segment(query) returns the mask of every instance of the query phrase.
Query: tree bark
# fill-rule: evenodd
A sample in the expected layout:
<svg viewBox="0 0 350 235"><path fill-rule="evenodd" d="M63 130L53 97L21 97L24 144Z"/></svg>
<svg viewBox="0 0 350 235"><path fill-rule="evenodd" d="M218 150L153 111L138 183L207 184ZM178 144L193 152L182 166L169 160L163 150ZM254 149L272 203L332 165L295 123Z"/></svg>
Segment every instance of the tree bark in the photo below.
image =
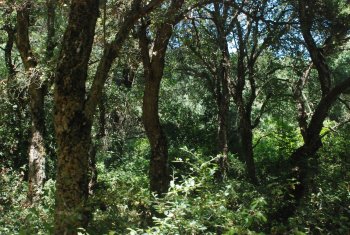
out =
<svg viewBox="0 0 350 235"><path fill-rule="evenodd" d="M342 82L333 87L319 102L306 130L305 135L305 139L304 143L301 147L294 151L290 158L292 165L292 177L295 178L298 183L295 186L291 193L295 199L296 203L293 207L294 209L285 217L289 217L294 214L295 210L302 200L308 191L309 185L308 183L310 178L313 174L313 169L318 167L310 164L310 161L317 162L315 156L318 150L322 147L322 143L320 134L323 127L323 122L327 117L328 113L332 106L339 96L341 94L347 90L350 86L350 78L347 78Z"/></svg>
<svg viewBox="0 0 350 235"><path fill-rule="evenodd" d="M221 180L221 181L225 179L227 174L228 168L228 129L229 107L229 98L227 93L221 95L217 102L218 104L218 151L220 155L218 162L219 169L217 173L217 179ZM228 84L224 81L222 81L222 85L225 86Z"/></svg>
<svg viewBox="0 0 350 235"><path fill-rule="evenodd" d="M41 74L36 68L38 63L36 58L31 49L29 37L29 15L31 4L31 2L27 2L20 6L17 11L17 27L16 44L28 77L30 81L29 90L28 88L30 105L31 121L31 134L29 152L28 179L29 183L28 196L29 203L37 202L40 198L40 193L42 189L46 175L45 174L45 164L46 160L45 158L46 152L44 142L45 121L44 118L44 89L41 83Z"/></svg>
<svg viewBox="0 0 350 235"><path fill-rule="evenodd" d="M322 97L318 103L309 123L305 127L305 120L303 126L303 134L304 144L299 148L294 151L290 158L292 167L292 177L296 179L297 183L289 193L293 196L296 204L290 205L291 209L285 215L285 219L286 219L293 215L307 193L310 186L309 181L314 172L313 169L319 167L311 165L310 162L317 163L316 154L318 150L322 147L322 142L320 134L323 127L323 122L327 117L330 109L339 96L350 87L350 78L344 79L343 81L332 87L331 84L331 71L322 53L322 49L317 47L316 43L311 33L312 24L314 19L310 10L309 2L298 0L298 10L300 22L300 26L305 43L313 64L318 72L318 79L321 87Z"/></svg>
<svg viewBox="0 0 350 235"><path fill-rule="evenodd" d="M89 219L90 214L86 206L86 201L88 197L88 170L89 152L91 144L91 131L92 121L84 112L85 94L86 96L85 85L87 77L88 63L91 53L96 22L98 15L98 0L73 0L71 4L68 25L64 35L55 77L54 103L55 101L54 124L57 144L58 146L58 160L56 184L56 199L54 233L57 234L77 234L77 228L86 227Z"/></svg>
<svg viewBox="0 0 350 235"><path fill-rule="evenodd" d="M88 64L94 36L94 31L98 14L98 0L72 0L71 4L68 24L64 36L55 78L55 113L54 118L56 138L58 149L58 162L56 188L55 229L55 234L76 234L79 227L86 227L88 221L91 214L85 207L86 200L88 196L88 165L91 140L91 128L95 112L101 97L104 85L113 62L119 54L120 50L130 31L139 18L148 13L160 4L163 0L153 0L141 8L142 0L134 0L130 9L125 15L115 36L114 40L110 43L106 43L101 59L97 68L91 88L88 94L85 90L85 84L87 76Z"/></svg>
<svg viewBox="0 0 350 235"><path fill-rule="evenodd" d="M213 19L216 26L217 32L217 39L221 55L221 59L217 73L217 87L216 92L218 111L218 149L220 156L218 161L219 169L217 173L217 178L220 180L224 180L227 174L228 168L228 126L230 98L229 95L229 76L230 58L227 39L227 33L225 29L226 23L226 19L222 16L221 16L219 4L215 2L214 7Z"/></svg>
<svg viewBox="0 0 350 235"><path fill-rule="evenodd" d="M46 60L48 61L53 58L54 52L55 46L56 48L55 37L56 31L55 24L56 12L56 8L57 0L46 0L47 14L47 19L46 23L47 27L47 31L46 50Z"/></svg>
<svg viewBox="0 0 350 235"><path fill-rule="evenodd" d="M56 139L58 146L58 163L56 187L55 230L55 234L77 234L78 227L86 227L88 221L91 214L85 207L88 194L88 165L91 140L91 128L95 112L102 95L104 85L113 62L118 57L120 50L130 31L139 18L151 11L160 4L163 0L153 0L141 8L142 0L134 0L130 9L123 19L113 41L105 45L104 51L96 71L90 91L87 93L85 89L89 59L93 42L95 25L98 15L98 0L72 0L71 4L68 24L64 36L55 78L55 110L54 119Z"/></svg>
<svg viewBox="0 0 350 235"><path fill-rule="evenodd" d="M257 184L258 181L257 181L255 165L253 150L253 129L252 127L250 118L248 116L247 118L245 114L240 114L239 121L239 128L241 143L241 148L240 152L241 158L245 160L247 171L248 177L253 184Z"/></svg>
<svg viewBox="0 0 350 235"><path fill-rule="evenodd" d="M134 0L130 9L125 15L115 36L114 40L110 43L106 43L103 54L100 61L89 93L86 92L85 87L87 77L88 63L91 52L94 36L94 31L98 14L98 0L72 0L71 2L68 25L65 31L55 77L55 110L54 119L56 139L58 146L58 162L56 186L55 234L77 234L78 227L86 227L88 221L91 214L85 207L88 194L88 178L89 154L91 142L91 128L95 112L102 95L104 85L113 62L118 57L120 50L130 31L139 18L151 11L160 4L163 0L152 0L145 6L141 7L142 0Z"/></svg>
<svg viewBox="0 0 350 235"><path fill-rule="evenodd" d="M156 31L153 47L152 56L150 56L149 49L149 44L147 36L147 27L144 23L140 29L139 36L144 69L145 88L144 91L142 112L142 118L146 133L150 143L151 153L149 174L150 182L150 191L155 193L160 197L164 195L168 190L170 182L170 175L168 163L168 147L166 137L160 122L158 106L160 86L163 75L165 62L165 58L167 47L175 25L181 18L177 14L182 5L185 0L173 0L167 12L168 20L160 24Z"/></svg>
<svg viewBox="0 0 350 235"><path fill-rule="evenodd" d="M170 180L170 176L168 162L168 147L166 137L165 135L159 119L158 109L158 105L160 82L160 78L152 73L147 77L145 77L145 82L146 80L143 102L143 111L142 118L146 133L150 143L151 149L150 167L149 171L150 185L150 191L156 193L160 197L168 191ZM156 72L161 72L159 71L153 71ZM158 67L160 69L164 69L159 67Z"/></svg>
<svg viewBox="0 0 350 235"><path fill-rule="evenodd" d="M255 98L255 94L251 94L256 91L254 90L251 91L250 102L245 101L243 93L246 81L246 67L244 62L244 58L246 54L244 47L245 43L243 37L241 26L238 22L237 24L239 43L239 49L237 69L237 75L236 84L234 92L234 99L238 109L239 121L239 128L241 147L239 154L241 159L245 162L248 175L251 182L255 184L257 183L255 164L253 150L253 127L251 119L251 110L253 102Z"/></svg>
<svg viewBox="0 0 350 235"><path fill-rule="evenodd" d="M159 93L161 81L163 74L165 59L165 55L167 46L172 33L172 26L168 24L167 31L169 32L161 31L157 31L157 39L158 44L155 43L155 56L152 57L152 61L149 55L149 44L147 40L146 30L146 26L142 26L140 30L140 44L142 53L144 69L145 88L144 89L142 112L142 119L144 126L151 148L151 153L149 173L150 187L150 191L155 193L160 197L169 190L170 176L168 162L168 147L166 137L160 122L158 107ZM162 39L160 34L163 34Z"/></svg>

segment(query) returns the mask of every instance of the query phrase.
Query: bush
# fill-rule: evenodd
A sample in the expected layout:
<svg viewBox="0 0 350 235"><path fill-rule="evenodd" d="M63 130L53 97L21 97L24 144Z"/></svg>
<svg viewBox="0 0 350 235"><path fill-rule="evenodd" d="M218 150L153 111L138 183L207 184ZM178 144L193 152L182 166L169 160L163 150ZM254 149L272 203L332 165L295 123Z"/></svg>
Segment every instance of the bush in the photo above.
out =
<svg viewBox="0 0 350 235"><path fill-rule="evenodd" d="M38 203L30 206L27 202L27 184L23 179L23 173L17 173L11 169L2 168L1 171L0 185L2 186L0 190L0 210L1 214L0 221L0 234L48 234L52 233L53 224L54 192L54 186L55 182L52 180L48 180L45 184L42 194L42 200Z"/></svg>

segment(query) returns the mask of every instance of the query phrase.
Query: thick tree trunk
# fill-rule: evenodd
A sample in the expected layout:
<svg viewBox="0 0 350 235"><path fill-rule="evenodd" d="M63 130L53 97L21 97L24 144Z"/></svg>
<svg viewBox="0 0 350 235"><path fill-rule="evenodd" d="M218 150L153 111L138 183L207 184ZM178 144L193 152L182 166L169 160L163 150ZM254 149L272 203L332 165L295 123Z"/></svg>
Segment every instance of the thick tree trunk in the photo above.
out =
<svg viewBox="0 0 350 235"><path fill-rule="evenodd" d="M88 165L91 140L90 132L96 108L100 100L105 82L112 64L118 55L123 43L127 38L130 31L139 18L151 11L160 4L162 0L153 0L142 8L141 0L134 0L131 7L126 14L114 39L111 43L106 44L90 90L87 95L85 88L88 67L94 36L94 31L98 14L98 0L71 0L69 20L64 36L55 78L55 112L54 119L56 138L58 146L58 162L56 186L55 234L77 234L77 228L86 226L90 215L86 209L85 204L88 194Z"/></svg>
<svg viewBox="0 0 350 235"><path fill-rule="evenodd" d="M156 80L151 77L145 79L146 81L143 102L143 113L142 118L146 133L150 143L151 150L150 167L149 171L150 183L150 188L151 192L155 192L159 196L161 196L168 191L170 180L170 176L168 162L168 147L166 137L164 133L159 119L158 108L158 100L159 94L160 80Z"/></svg>
<svg viewBox="0 0 350 235"><path fill-rule="evenodd" d="M67 116L61 112L57 111L55 115L55 121L56 137L58 145L58 159L56 183L56 197L55 220L55 234L76 234L76 229L80 227L86 227L90 215L84 206L88 197L88 167L90 144L90 125L83 117L82 112L76 111ZM76 106L75 100L70 101L63 101L65 107L70 110L74 110ZM56 97L56 104L61 103Z"/></svg>
<svg viewBox="0 0 350 235"><path fill-rule="evenodd" d="M56 185L56 199L54 233L57 234L77 234L77 229L81 227L86 227L89 219L90 214L86 207L86 201L88 197L88 168L89 154L91 143L91 130L92 122L90 118L84 111L85 97L86 93L85 88L85 84L87 77L88 63L92 47L96 22L98 15L98 0L89 0L83 1L77 0L73 0L71 5L68 25L64 35L56 73L55 82L54 100L55 104L54 122L58 152L58 159Z"/></svg>

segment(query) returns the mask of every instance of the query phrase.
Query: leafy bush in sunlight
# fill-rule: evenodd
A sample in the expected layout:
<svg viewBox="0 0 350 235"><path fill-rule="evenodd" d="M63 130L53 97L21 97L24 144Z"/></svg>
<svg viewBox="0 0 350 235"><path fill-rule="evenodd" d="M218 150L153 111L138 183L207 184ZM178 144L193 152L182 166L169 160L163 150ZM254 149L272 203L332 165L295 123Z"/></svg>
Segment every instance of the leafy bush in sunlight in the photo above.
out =
<svg viewBox="0 0 350 235"><path fill-rule="evenodd" d="M163 198L155 199L155 208L157 212L153 218L154 222L154 226L144 229L137 229L129 228L131 234L215 234L227 232L229 234L233 234L237 232L242 234L258 232L262 230L263 226L267 221L265 214L266 208L266 200L260 195L257 192L252 185L243 181L235 180L228 180L224 183L215 182L214 176L216 170L216 158L208 159L195 153L191 153L191 158L186 163L181 158L176 160L190 165L191 173L178 180L175 171L168 194ZM185 151L189 152L186 148Z"/></svg>

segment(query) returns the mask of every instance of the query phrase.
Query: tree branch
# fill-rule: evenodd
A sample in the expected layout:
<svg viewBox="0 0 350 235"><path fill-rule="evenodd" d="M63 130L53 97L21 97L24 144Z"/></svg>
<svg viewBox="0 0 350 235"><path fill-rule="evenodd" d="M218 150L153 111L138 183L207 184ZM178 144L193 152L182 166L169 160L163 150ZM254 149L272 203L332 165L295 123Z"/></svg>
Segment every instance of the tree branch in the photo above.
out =
<svg viewBox="0 0 350 235"><path fill-rule="evenodd" d="M107 43L105 48L101 59L94 77L93 83L87 99L85 103L84 110L85 116L91 121L92 121L96 108L102 94L103 88L106 81L108 77L108 74L115 59L118 57L123 44L127 38L131 30L138 20L143 16L147 14L163 2L165 0L152 0L150 3L143 7L141 7L142 0L134 0L130 10L127 11L124 18L125 19L122 23L119 30L116 34L114 39L111 43Z"/></svg>

